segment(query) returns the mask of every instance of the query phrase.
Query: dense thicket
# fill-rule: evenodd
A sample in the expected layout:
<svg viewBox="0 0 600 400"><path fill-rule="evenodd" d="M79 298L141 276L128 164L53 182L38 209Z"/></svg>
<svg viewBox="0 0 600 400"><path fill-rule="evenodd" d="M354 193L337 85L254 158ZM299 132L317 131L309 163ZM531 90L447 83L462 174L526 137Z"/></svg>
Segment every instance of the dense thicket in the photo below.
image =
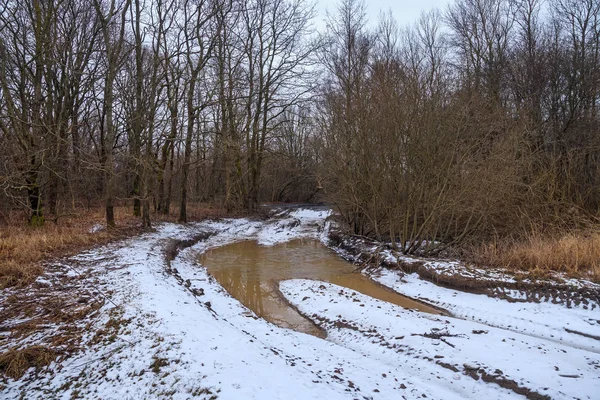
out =
<svg viewBox="0 0 600 400"><path fill-rule="evenodd" d="M600 99L600 4L599 0L455 0L446 10L428 12L410 27L400 28L390 15L383 15L375 28L369 28L361 1L343 0L320 35L312 31L313 10L305 0L0 0L0 183L4 210L18 207L29 210L31 224L42 224L47 214L57 218L68 209L101 202L106 208L107 225L114 225L114 201L128 199L144 225L149 227L151 212L168 213L177 203L180 221L186 221L188 200L221 202L229 209L256 209L260 201L309 201L322 196L335 204L354 233L400 242L407 253L422 250L423 245L455 243L524 234L535 229L568 228L598 215L600 204L600 128L597 111Z"/></svg>
<svg viewBox="0 0 600 400"><path fill-rule="evenodd" d="M535 230L563 230L593 219L600 209L600 127L598 115L600 80L600 3L596 0L457 0L442 13L434 11L423 15L413 26L401 30L389 16L383 16L376 30L367 29L362 3L351 0L343 1L339 14L330 21L328 45L322 55L329 74L320 105L319 120L326 146L322 173L328 193L355 232L403 243L405 252L414 252L425 246L445 245L528 234Z"/></svg>

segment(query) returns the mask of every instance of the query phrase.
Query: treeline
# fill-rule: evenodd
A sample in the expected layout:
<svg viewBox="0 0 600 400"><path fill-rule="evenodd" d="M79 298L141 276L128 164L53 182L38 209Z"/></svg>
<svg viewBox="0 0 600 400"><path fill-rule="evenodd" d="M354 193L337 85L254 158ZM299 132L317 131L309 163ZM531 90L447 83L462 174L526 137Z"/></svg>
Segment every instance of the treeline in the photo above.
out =
<svg viewBox="0 0 600 400"><path fill-rule="evenodd" d="M328 45L322 58L329 73L319 110L319 124L325 145L324 186L355 233L391 240L409 253L421 250L437 252L452 244L482 243L488 240L525 237L534 233L555 234L597 222L600 200L600 4L598 0L456 0L443 12L432 10L407 29L400 29L391 17L383 15L377 29L368 29L363 5L356 0L343 1L338 15L330 21Z"/></svg>
<svg viewBox="0 0 600 400"><path fill-rule="evenodd" d="M426 13L410 27L401 28L390 15L383 14L376 25L367 22L364 4L357 0L342 0L322 33L312 31L312 5L303 0L0 0L0 178L4 208L21 207L30 211L30 224L42 224L45 213L55 216L80 204L105 204L107 224L114 225L113 207L117 199L129 199L146 227L150 225L150 212L169 213L176 203L180 221L186 221L186 203L191 200L216 202L230 209L256 210L260 201L310 201L320 197L334 203L353 232L401 243L405 252L440 251L445 246L577 227L595 221L600 207L600 133L598 111L600 96L600 1L594 0L456 0L444 10Z"/></svg>
<svg viewBox="0 0 600 400"><path fill-rule="evenodd" d="M0 4L0 180L5 210L17 206L30 210L30 224L43 225L46 215L60 216L64 209L101 202L106 206L106 225L114 226L114 201L129 198L134 214L142 217L143 225L149 226L151 211L167 214L176 201L181 222L187 219L186 206L189 200L222 202L228 209L241 208L255 210L261 197L282 201L294 198L309 200L313 190L309 159L305 149L308 138L305 126L307 102L316 80L310 78L316 41L311 39L312 8L304 1L267 0L2 0ZM267 161L267 150L274 155Z"/></svg>

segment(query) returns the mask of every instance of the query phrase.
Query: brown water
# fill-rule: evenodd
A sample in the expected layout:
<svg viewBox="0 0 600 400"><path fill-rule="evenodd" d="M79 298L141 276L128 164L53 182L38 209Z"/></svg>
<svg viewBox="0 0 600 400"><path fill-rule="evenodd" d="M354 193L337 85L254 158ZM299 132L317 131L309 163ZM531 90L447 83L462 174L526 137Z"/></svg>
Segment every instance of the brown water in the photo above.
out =
<svg viewBox="0 0 600 400"><path fill-rule="evenodd" d="M277 325L322 337L323 333L312 323L287 304L278 292L278 281L298 278L319 280L339 285L378 299L404 307L431 313L440 313L434 309L384 288L363 275L355 272L356 267L342 259L334 252L315 240L296 240L273 246L261 246L255 241L243 241L210 250L200 256L200 261L227 291L259 316Z"/></svg>

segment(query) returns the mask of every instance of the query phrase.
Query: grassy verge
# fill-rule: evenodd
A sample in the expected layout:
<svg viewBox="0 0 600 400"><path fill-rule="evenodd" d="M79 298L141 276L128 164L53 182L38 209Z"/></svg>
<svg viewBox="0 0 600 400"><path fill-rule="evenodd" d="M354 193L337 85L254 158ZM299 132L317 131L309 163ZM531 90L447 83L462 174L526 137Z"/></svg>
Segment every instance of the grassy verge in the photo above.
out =
<svg viewBox="0 0 600 400"><path fill-rule="evenodd" d="M107 243L139 232L140 220L132 215L132 207L115 207L115 216L118 228L109 230L95 228L103 225L104 219L104 209L100 207L94 209L78 209L68 211L54 223L50 217L43 227L32 227L27 225L23 214L16 212L8 216L5 223L0 226L0 289L11 286L26 285L36 279L43 271L42 262L49 258L71 255L93 246ZM188 209L188 220L198 220L225 216L225 211L220 208L202 204L189 204ZM177 216L177 209L169 215L153 215L153 221L175 221Z"/></svg>
<svg viewBox="0 0 600 400"><path fill-rule="evenodd" d="M479 265L497 267L527 271L533 276L542 278L550 276L551 272L559 272L564 273L569 277L589 279L596 282L600 282L600 232L596 231L570 233L560 237L545 237L541 235L532 235L527 239L519 241L507 241L481 246L474 249L473 254L474 261Z"/></svg>

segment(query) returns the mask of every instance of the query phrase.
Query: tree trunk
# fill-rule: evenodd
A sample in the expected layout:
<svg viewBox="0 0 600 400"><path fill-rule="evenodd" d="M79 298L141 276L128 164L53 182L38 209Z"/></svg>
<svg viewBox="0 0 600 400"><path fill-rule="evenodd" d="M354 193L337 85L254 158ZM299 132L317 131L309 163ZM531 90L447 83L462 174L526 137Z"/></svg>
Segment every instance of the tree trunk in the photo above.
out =
<svg viewBox="0 0 600 400"><path fill-rule="evenodd" d="M137 217L141 217L141 210L140 189L140 180L141 182L139 171L136 171L133 183L133 215ZM136 166L136 170L138 169ZM136 163L138 162L137 160Z"/></svg>
<svg viewBox="0 0 600 400"><path fill-rule="evenodd" d="M180 210L178 222L183 223L187 223L187 188L192 148L193 132L194 126L195 112L192 107L191 100L188 104L188 109L192 110L188 114L188 123L184 153L184 161L182 167L181 189Z"/></svg>
<svg viewBox="0 0 600 400"><path fill-rule="evenodd" d="M115 139L113 121L113 87L112 89L113 80L111 76L107 80L105 92L106 122L106 139L103 145L105 154L105 164L103 165L104 173L104 188L106 215L106 222L108 228L116 227L114 215L114 161L113 148Z"/></svg>
<svg viewBox="0 0 600 400"><path fill-rule="evenodd" d="M40 193L40 189L38 183L38 172L34 170L29 172L26 181L28 187L27 189L29 202L31 213L29 223L32 226L36 227L40 227L44 225L45 220L43 215L41 198ZM35 164L35 157L32 157L32 164Z"/></svg>
<svg viewBox="0 0 600 400"><path fill-rule="evenodd" d="M168 215L170 211L170 206L172 197L173 181L174 172L175 164L175 147L176 146L172 145L170 150L169 169L169 173L166 180L165 184L166 188L166 194L164 206L164 215Z"/></svg>

